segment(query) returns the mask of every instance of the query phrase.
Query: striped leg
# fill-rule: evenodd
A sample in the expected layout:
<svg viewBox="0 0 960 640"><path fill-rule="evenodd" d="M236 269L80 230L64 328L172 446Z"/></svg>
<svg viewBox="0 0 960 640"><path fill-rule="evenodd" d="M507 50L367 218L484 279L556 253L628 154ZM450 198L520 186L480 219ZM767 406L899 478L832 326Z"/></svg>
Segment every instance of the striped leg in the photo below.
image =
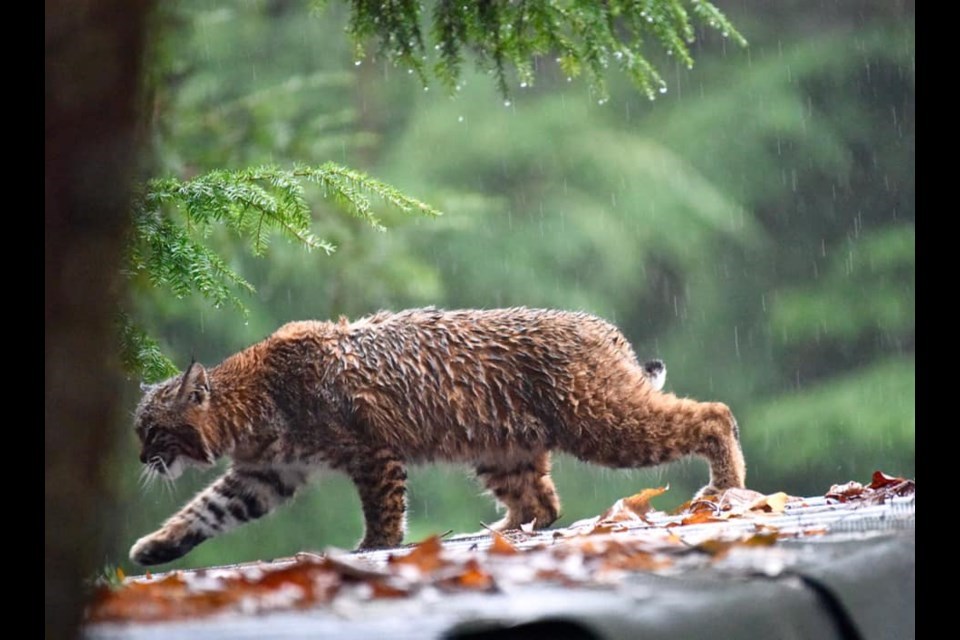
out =
<svg viewBox="0 0 960 640"><path fill-rule="evenodd" d="M141 565L153 565L169 562L183 556L206 539L222 534L248 521L262 517L291 497L306 480L306 475L303 471L245 467L233 468L201 492L176 514L167 520L160 529L138 540L131 549L129 558Z"/></svg>
<svg viewBox="0 0 960 640"><path fill-rule="evenodd" d="M346 470L356 485L361 500L365 523L365 535L357 548L364 549L394 547L402 543L406 524L406 500L405 496L407 475L402 459L389 449L383 448L359 455L346 465Z"/></svg>

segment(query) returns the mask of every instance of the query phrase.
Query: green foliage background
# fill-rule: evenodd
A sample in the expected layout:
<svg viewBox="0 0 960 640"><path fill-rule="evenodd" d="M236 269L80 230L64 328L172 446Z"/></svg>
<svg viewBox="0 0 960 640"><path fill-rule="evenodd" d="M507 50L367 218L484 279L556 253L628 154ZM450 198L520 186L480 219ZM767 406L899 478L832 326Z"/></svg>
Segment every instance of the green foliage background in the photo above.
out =
<svg viewBox="0 0 960 640"><path fill-rule="evenodd" d="M319 193L307 193L315 235L339 247L335 254L309 253L277 236L264 259L253 258L225 231L208 237L210 243L257 291L241 298L249 314L192 296L172 299L138 281L131 313L184 368L192 356L210 366L292 319L333 318L429 304L445 307L546 306L589 310L618 323L642 357L662 357L668 365L668 389L681 395L727 402L741 421L751 488L820 495L834 482L867 478L874 469L915 477L914 25L911 4L856 1L815 8L804 2L718 4L751 43L745 50L711 30L697 33L693 71L674 56L649 52L669 88L654 101L612 69L605 78L606 97L544 54L533 64L534 87L513 87L507 107L494 75L467 62L454 96L373 55L356 65L344 8L335 2L316 15L302 2L181 1L165 4L158 18L153 127L156 174L186 179L211 171L263 165L318 166L330 160L361 169L446 212L441 218L419 218L391 209L376 210L386 232L343 214ZM185 567L275 557L331 545L351 547L362 533L359 503L347 478L329 472L276 515L203 545L174 566ZM705 466L695 460L644 471L610 471L560 457L555 463L566 523L598 513L620 496L669 481L672 490L657 503L665 509L682 501L707 479ZM462 469L439 465L413 470L409 539L447 530L474 531L497 517L491 502ZM123 456L106 464L126 505L118 519L126 545L107 561L125 560L127 544L151 530L215 474L189 474L173 487L138 488L137 444L131 427ZM139 392L131 379L128 403L132 411Z"/></svg>

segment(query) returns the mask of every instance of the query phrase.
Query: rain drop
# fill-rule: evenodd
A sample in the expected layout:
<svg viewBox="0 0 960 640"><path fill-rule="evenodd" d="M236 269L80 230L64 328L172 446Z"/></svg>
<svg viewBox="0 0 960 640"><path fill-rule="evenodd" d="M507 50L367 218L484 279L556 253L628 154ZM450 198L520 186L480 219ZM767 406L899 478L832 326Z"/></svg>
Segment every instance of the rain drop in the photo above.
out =
<svg viewBox="0 0 960 640"><path fill-rule="evenodd" d="M462 115L458 117L458 122L464 122L464 115L463 117Z"/></svg>
<svg viewBox="0 0 960 640"><path fill-rule="evenodd" d="M512 103L510 100L505 100L503 104L504 104L505 107L510 107Z"/></svg>

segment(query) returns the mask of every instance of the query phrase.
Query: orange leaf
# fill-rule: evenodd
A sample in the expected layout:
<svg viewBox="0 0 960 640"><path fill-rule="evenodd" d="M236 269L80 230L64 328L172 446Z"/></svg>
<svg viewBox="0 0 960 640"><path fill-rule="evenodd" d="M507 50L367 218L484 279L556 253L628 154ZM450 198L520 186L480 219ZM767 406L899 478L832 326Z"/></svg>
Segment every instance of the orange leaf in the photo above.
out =
<svg viewBox="0 0 960 640"><path fill-rule="evenodd" d="M680 524L684 526L688 525L692 525L723 521L723 519L714 516L712 512L704 511L699 511L688 516L682 520Z"/></svg>
<svg viewBox="0 0 960 640"><path fill-rule="evenodd" d="M496 531L491 531L493 541L489 551L490 554L499 555L514 555L518 553L518 551L514 545L510 542L500 533Z"/></svg>
<svg viewBox="0 0 960 640"><path fill-rule="evenodd" d="M779 537L780 533L757 533L746 538L732 540L712 539L701 542L695 548L719 559L728 553L733 547L765 547L774 545Z"/></svg>
<svg viewBox="0 0 960 640"><path fill-rule="evenodd" d="M389 560L390 564L402 564L416 566L422 573L431 573L445 564L441 557L442 547L439 536L434 535L423 541L414 547L412 551L403 556L391 556Z"/></svg>
<svg viewBox="0 0 960 640"><path fill-rule="evenodd" d="M485 591L494 588L494 581L490 574L481 569L476 559L471 558L464 567L464 572L455 578L454 585L466 589Z"/></svg>
<svg viewBox="0 0 960 640"><path fill-rule="evenodd" d="M664 493L670 488L668 486L651 489L646 489L623 500L623 507L640 516L644 515L652 510L652 506L649 504L651 499Z"/></svg>
<svg viewBox="0 0 960 640"><path fill-rule="evenodd" d="M750 537L738 543L739 546L756 547L764 547L774 545L779 538L780 534L777 532L769 532L767 533L757 533Z"/></svg>
<svg viewBox="0 0 960 640"><path fill-rule="evenodd" d="M717 497L712 495L707 495L685 502L669 513L672 515L680 515L704 510L712 512L716 511Z"/></svg>
<svg viewBox="0 0 960 640"><path fill-rule="evenodd" d="M618 526L616 522L600 522L593 527L586 535L603 535L612 533L614 531L623 529L623 527Z"/></svg>
<svg viewBox="0 0 960 640"><path fill-rule="evenodd" d="M646 522L645 514L653 510L649 503L651 499L664 493L669 487L661 487L654 489L646 489L629 497L620 499L616 502L599 517L600 522L635 522L639 521Z"/></svg>

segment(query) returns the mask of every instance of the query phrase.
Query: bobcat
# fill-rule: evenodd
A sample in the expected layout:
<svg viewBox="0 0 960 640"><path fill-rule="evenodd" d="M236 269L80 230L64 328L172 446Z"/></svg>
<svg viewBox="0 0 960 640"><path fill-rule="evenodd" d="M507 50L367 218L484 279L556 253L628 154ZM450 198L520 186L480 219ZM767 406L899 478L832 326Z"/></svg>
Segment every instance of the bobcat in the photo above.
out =
<svg viewBox="0 0 960 640"><path fill-rule="evenodd" d="M615 326L587 313L522 308L446 311L430 308L378 313L352 322L295 321L209 370L194 362L183 374L148 388L136 411L135 424L146 472L174 479L188 466L208 466L223 455L232 458L233 466L156 531L134 543L129 556L140 565L152 565L177 559L205 540L270 512L305 484L311 472L322 465L348 473L358 488L366 524L360 549L400 545L405 533L405 464L436 460L468 463L507 511L493 529L506 530L534 520L536 528L549 527L559 516L559 501L550 473L550 452L555 449L603 466L629 468L660 464L690 454L708 459L711 479L700 494L744 486L745 470L737 423L726 404L698 402L661 391L666 370L659 360L640 365L628 341Z"/></svg>

